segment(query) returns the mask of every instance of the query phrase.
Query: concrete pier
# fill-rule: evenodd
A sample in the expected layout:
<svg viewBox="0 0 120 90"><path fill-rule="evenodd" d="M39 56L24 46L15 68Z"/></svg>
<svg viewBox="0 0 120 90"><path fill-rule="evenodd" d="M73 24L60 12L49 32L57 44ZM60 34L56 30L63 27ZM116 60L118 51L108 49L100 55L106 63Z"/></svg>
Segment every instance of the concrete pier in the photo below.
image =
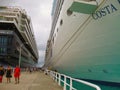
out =
<svg viewBox="0 0 120 90"><path fill-rule="evenodd" d="M31 73L27 72L23 72L21 73L20 82L19 84L15 84L15 81L13 76L11 79L11 83L7 83L6 77L4 75L3 79L3 81L4 82L0 83L0 90L62 90L64 89L60 86L54 81L53 80L53 79L49 77L51 76L46 75L42 72L38 71L39 72L33 72Z"/></svg>

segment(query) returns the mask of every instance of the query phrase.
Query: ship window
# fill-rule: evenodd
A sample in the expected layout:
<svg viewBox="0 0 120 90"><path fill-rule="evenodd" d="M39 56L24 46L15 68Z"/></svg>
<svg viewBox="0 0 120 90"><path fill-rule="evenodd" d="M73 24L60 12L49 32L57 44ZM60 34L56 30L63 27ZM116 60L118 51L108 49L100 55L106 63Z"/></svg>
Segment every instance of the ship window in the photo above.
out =
<svg viewBox="0 0 120 90"><path fill-rule="evenodd" d="M9 37L8 40L7 44L10 45L12 44L12 37Z"/></svg>
<svg viewBox="0 0 120 90"><path fill-rule="evenodd" d="M0 45L4 45L2 46L7 45L8 38L5 36L0 36Z"/></svg>
<svg viewBox="0 0 120 90"><path fill-rule="evenodd" d="M9 48L7 48L7 53L10 54L11 53L11 49Z"/></svg>
<svg viewBox="0 0 120 90"><path fill-rule="evenodd" d="M7 45L7 42L8 38L6 37L4 37L4 41L3 44L6 45Z"/></svg>
<svg viewBox="0 0 120 90"><path fill-rule="evenodd" d="M72 15L73 12L69 10L67 10L67 14L68 16Z"/></svg>
<svg viewBox="0 0 120 90"><path fill-rule="evenodd" d="M63 23L63 20L61 18L60 25L64 24Z"/></svg>
<svg viewBox="0 0 120 90"><path fill-rule="evenodd" d="M7 50L6 48L3 48L3 53L6 54Z"/></svg>
<svg viewBox="0 0 120 90"><path fill-rule="evenodd" d="M0 48L0 54L6 54L7 52L7 48Z"/></svg>

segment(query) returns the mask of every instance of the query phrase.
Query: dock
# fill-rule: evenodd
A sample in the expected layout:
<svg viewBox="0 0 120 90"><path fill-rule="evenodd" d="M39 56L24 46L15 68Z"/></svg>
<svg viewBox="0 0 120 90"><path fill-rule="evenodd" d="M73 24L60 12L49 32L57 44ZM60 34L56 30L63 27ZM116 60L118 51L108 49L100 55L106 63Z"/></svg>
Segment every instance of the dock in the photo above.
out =
<svg viewBox="0 0 120 90"><path fill-rule="evenodd" d="M15 81L13 76L12 75L11 82L12 83L7 83L6 77L4 75L3 80L3 81L4 82L0 83L0 90L63 90L63 88L56 83L49 75L45 75L44 72L40 71L42 72L39 71L37 72L31 72L33 73L27 72L23 72L21 73L20 82L19 84L15 84Z"/></svg>

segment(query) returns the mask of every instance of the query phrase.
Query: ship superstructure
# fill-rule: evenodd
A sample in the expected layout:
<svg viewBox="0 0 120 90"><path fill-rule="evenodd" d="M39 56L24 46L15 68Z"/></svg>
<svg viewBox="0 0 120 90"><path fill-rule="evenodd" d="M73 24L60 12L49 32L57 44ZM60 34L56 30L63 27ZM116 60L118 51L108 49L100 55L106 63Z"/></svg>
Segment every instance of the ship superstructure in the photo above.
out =
<svg viewBox="0 0 120 90"><path fill-rule="evenodd" d="M35 64L36 62L37 64L38 56L38 52L35 40L33 29L30 17L27 14L25 10L20 8L21 7L9 7L1 6L0 9L0 61L2 62L6 62L14 66L18 64L19 63L19 59L21 59L21 66L30 66ZM21 53L21 57L20 55Z"/></svg>

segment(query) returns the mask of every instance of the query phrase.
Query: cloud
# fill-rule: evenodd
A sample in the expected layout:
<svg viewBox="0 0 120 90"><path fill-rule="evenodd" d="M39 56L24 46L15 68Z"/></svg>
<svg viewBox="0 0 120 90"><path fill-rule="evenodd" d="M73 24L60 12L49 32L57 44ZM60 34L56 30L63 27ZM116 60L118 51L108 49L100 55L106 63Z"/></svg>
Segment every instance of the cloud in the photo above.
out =
<svg viewBox="0 0 120 90"><path fill-rule="evenodd" d="M39 45L38 43L38 50L45 51L46 47L44 44L40 43Z"/></svg>
<svg viewBox="0 0 120 90"><path fill-rule="evenodd" d="M23 9L24 7L25 9L27 12L27 13L31 18L33 26L35 36L37 43L39 55L38 66L42 66L44 63L45 53L46 45L49 35L51 27L51 12L52 4L52 0L35 0L37 1L29 0L18 0L20 1L16 3L20 3L18 4L22 5Z"/></svg>
<svg viewBox="0 0 120 90"><path fill-rule="evenodd" d="M41 57L45 55L45 51L41 50L39 52L39 56Z"/></svg>
<svg viewBox="0 0 120 90"><path fill-rule="evenodd" d="M44 64L45 52L44 50L39 50L39 57L41 58L39 58L37 66L38 66L42 67Z"/></svg>

